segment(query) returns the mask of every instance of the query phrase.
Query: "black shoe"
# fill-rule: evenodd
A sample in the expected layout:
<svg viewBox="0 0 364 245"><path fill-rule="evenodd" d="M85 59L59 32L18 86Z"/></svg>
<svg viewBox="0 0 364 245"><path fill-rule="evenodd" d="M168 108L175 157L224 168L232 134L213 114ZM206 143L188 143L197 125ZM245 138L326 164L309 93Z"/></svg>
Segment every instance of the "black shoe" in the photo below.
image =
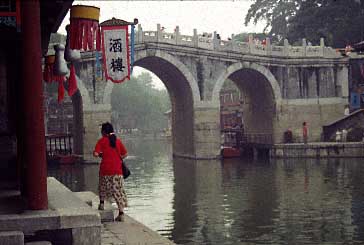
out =
<svg viewBox="0 0 364 245"><path fill-rule="evenodd" d="M115 219L115 221L122 222L126 221L125 220L125 216L124 213L119 213L119 214Z"/></svg>

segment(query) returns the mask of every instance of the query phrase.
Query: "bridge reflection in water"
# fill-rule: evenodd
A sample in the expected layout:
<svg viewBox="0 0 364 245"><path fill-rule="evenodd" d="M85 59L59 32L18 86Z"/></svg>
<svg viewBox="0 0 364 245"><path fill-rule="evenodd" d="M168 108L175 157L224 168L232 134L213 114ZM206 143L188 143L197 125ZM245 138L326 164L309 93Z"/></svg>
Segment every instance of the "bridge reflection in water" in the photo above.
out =
<svg viewBox="0 0 364 245"><path fill-rule="evenodd" d="M364 170L364 166L359 159L322 159L262 161L251 161L239 159L201 161L171 158L170 142L142 141L140 142L126 142L128 149L136 158L128 161L133 174L126 182L131 207L127 211L130 215L179 244L360 244L364 242ZM49 175L54 175L74 190L88 190L97 191L97 176L98 165L80 165L75 167L50 169Z"/></svg>

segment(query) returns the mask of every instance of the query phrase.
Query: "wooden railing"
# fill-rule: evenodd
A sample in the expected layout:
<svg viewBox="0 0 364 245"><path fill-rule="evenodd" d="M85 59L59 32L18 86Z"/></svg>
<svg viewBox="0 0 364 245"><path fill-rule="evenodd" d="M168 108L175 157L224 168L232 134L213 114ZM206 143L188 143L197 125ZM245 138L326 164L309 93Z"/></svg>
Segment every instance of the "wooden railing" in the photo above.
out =
<svg viewBox="0 0 364 245"><path fill-rule="evenodd" d="M53 157L59 155L71 155L73 151L73 138L71 134L54 134L50 135L46 135L46 147L47 157Z"/></svg>
<svg viewBox="0 0 364 245"><path fill-rule="evenodd" d="M261 144L273 144L273 138L272 134L268 134L260 133L262 134L255 133L257 134L244 134L242 138L242 142L244 143Z"/></svg>
<svg viewBox="0 0 364 245"><path fill-rule="evenodd" d="M222 133L224 138L223 143L224 146L237 147L237 148L241 147L245 144L252 144L269 145L273 144L273 136L272 134L260 133L243 133L241 129L225 129L221 130Z"/></svg>

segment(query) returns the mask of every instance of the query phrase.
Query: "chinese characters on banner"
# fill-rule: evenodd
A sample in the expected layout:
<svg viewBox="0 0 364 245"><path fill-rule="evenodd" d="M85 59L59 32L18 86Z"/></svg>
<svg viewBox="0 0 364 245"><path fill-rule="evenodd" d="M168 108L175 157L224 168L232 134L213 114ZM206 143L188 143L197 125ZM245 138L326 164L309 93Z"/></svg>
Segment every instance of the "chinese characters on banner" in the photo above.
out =
<svg viewBox="0 0 364 245"><path fill-rule="evenodd" d="M102 33L102 42L103 44L102 49L104 65L105 74L105 78L110 80L115 83L119 83L123 82L126 78L130 80L130 63L129 56L128 33L128 25L124 26L103 26L101 31Z"/></svg>

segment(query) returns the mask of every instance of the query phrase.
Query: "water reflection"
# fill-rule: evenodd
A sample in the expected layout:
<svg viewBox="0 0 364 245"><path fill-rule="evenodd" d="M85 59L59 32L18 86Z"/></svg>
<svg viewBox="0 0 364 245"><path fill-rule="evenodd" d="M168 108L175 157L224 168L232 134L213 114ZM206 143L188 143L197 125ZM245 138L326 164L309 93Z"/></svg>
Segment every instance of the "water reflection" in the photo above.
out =
<svg viewBox="0 0 364 245"><path fill-rule="evenodd" d="M171 159L170 142L144 141L125 141L130 153L134 157L128 161L132 176L125 182L131 206L127 211L131 216L179 244L331 244L362 244L364 240L364 169L361 159L284 159L272 161L258 161L235 159L220 161L200 161L184 159ZM55 176L74 191L89 190L97 192L98 164L92 165L64 166L49 169L49 175Z"/></svg>

